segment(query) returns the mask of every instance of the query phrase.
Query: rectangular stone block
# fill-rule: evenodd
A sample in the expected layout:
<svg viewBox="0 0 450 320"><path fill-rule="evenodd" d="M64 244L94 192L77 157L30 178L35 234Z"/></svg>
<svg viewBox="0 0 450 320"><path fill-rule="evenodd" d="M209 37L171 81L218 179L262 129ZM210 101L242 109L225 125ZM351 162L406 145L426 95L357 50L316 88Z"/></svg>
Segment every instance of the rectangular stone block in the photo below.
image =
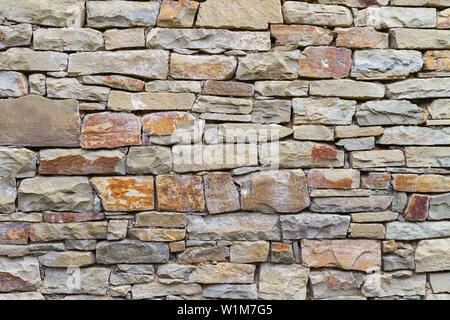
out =
<svg viewBox="0 0 450 320"><path fill-rule="evenodd" d="M329 97L337 97L355 99L362 99L383 98L385 94L385 88L383 84L369 82L357 81L346 79L342 79L338 80L323 80L310 82L310 94L313 95Z"/></svg>
<svg viewBox="0 0 450 320"><path fill-rule="evenodd" d="M30 239L34 242L48 242L62 240L68 240L77 239L81 240L88 239L106 239L107 235L107 221L103 221L99 222L66 223L42 223L32 224L30 227Z"/></svg>
<svg viewBox="0 0 450 320"><path fill-rule="evenodd" d="M391 44L394 48L403 49L450 49L450 30L414 29L410 29L397 28L390 30L390 40Z"/></svg>
<svg viewBox="0 0 450 320"><path fill-rule="evenodd" d="M450 191L450 177L442 175L430 174L419 175L415 174L393 174L393 184L394 190L400 191L411 192L446 192Z"/></svg>
<svg viewBox="0 0 450 320"><path fill-rule="evenodd" d="M378 29L395 28L435 28L437 22L436 9L432 8L411 8L389 7L370 7L366 9L358 11L355 17L355 26L365 26L374 27Z"/></svg>
<svg viewBox="0 0 450 320"><path fill-rule="evenodd" d="M3 70L28 71L63 71L67 69L68 61L68 55L64 53L48 51L46 52L38 51L34 51L28 48L11 48L0 53L0 69Z"/></svg>
<svg viewBox="0 0 450 320"><path fill-rule="evenodd" d="M450 147L405 147L406 155L407 167L450 167Z"/></svg>
<svg viewBox="0 0 450 320"><path fill-rule="evenodd" d="M373 150L371 151L355 151L350 153L350 161L353 168L370 168L383 167L404 166L405 164L404 153L400 150Z"/></svg>
<svg viewBox="0 0 450 320"><path fill-rule="evenodd" d="M236 73L236 79L241 80L278 80L297 79L298 75L298 60L300 55L300 51L273 51L275 52L259 53L252 53L239 58L239 64Z"/></svg>
<svg viewBox="0 0 450 320"><path fill-rule="evenodd" d="M111 91L108 102L108 109L116 111L130 111L153 110L191 110L195 100L195 95L190 93L178 93L152 92L132 93L121 91Z"/></svg>
<svg viewBox="0 0 450 320"><path fill-rule="evenodd" d="M286 1L283 5L283 12L285 20L288 24L305 24L331 26L350 26L353 22L353 17L351 11L347 8L343 6L332 5L312 4L294 1Z"/></svg>

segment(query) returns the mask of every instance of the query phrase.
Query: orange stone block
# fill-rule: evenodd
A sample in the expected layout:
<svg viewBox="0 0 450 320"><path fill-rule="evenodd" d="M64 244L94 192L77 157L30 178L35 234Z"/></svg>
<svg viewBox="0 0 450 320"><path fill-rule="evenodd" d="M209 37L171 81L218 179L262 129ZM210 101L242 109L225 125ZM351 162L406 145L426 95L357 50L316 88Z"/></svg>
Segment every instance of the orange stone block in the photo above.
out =
<svg viewBox="0 0 450 320"><path fill-rule="evenodd" d="M307 180L308 182L308 186L316 188L324 188L343 189L347 189L358 188L360 184L360 175L359 171L350 169L313 169L308 172Z"/></svg>
<svg viewBox="0 0 450 320"><path fill-rule="evenodd" d="M450 50L441 50L439 51L427 51L423 56L424 63L423 68L424 70L435 71L450 71Z"/></svg>
<svg viewBox="0 0 450 320"><path fill-rule="evenodd" d="M103 206L106 211L134 211L153 210L154 206L154 178L150 176L144 176L140 177L100 177L92 178L91 181L98 193L98 194L102 201Z"/></svg>
<svg viewBox="0 0 450 320"><path fill-rule="evenodd" d="M205 210L203 186L202 178L198 176L178 175L161 175L156 177L156 184L158 207L159 210L164 210L180 212L202 212Z"/></svg>
<svg viewBox="0 0 450 320"><path fill-rule="evenodd" d="M175 132L178 124L186 123L187 122L192 123L196 120L191 114L183 112L167 112L163 113L155 113L147 115L143 117L143 129L146 134L153 135L169 135Z"/></svg>
<svg viewBox="0 0 450 320"><path fill-rule="evenodd" d="M30 233L30 225L28 224L8 222L9 223L0 223L0 244L27 244ZM1 279L0 282L1 284Z"/></svg>
<svg viewBox="0 0 450 320"><path fill-rule="evenodd" d="M303 51L299 61L299 66L298 68L300 77L315 78L344 78L348 76L352 65L352 53L351 49L331 47L308 47Z"/></svg>
<svg viewBox="0 0 450 320"><path fill-rule="evenodd" d="M430 196L426 195L413 194L410 198L406 210L405 215L407 220L412 221L422 221L426 220L428 216L429 208Z"/></svg>
<svg viewBox="0 0 450 320"><path fill-rule="evenodd" d="M316 268L325 267L335 267L347 270L352 270L369 271L381 268L381 245L379 241L373 240L302 240L301 247L303 262L307 267L312 267Z"/></svg>
<svg viewBox="0 0 450 320"><path fill-rule="evenodd" d="M336 45L337 47L358 48L388 48L389 43L388 38L388 34L376 31L373 27L355 27L353 28L337 28L334 30L336 34L337 32Z"/></svg>
<svg viewBox="0 0 450 320"><path fill-rule="evenodd" d="M428 175L406 174L393 174L393 184L394 190L398 191L413 192L450 192L450 177L441 175Z"/></svg>
<svg viewBox="0 0 450 320"><path fill-rule="evenodd" d="M81 132L81 146L86 149L107 148L113 148L130 145L141 145L141 125L140 120L136 115L125 113L112 113L106 112L104 113L89 114L84 119Z"/></svg>

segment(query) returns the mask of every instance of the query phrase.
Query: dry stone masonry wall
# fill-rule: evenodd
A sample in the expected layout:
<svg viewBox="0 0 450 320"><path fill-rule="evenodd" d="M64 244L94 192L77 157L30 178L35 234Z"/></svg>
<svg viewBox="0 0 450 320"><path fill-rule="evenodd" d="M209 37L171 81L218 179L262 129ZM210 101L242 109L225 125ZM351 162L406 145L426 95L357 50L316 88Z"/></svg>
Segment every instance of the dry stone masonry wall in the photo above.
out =
<svg viewBox="0 0 450 320"><path fill-rule="evenodd" d="M325 0L303 1L266 0L142 1L34 0L0 0L0 299L449 299L450 293L450 0Z"/></svg>

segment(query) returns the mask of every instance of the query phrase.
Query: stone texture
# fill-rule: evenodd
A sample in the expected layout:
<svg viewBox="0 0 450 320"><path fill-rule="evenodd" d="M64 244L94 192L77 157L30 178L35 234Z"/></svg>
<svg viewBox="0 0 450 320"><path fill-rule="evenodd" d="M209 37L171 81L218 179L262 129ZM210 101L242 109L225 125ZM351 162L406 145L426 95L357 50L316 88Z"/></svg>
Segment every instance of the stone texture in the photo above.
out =
<svg viewBox="0 0 450 320"><path fill-rule="evenodd" d="M16 291L32 291L38 289L41 285L40 270L37 258L33 257L25 257L14 259L4 257L0 257L0 293L6 293Z"/></svg>
<svg viewBox="0 0 450 320"><path fill-rule="evenodd" d="M431 8L415 8L385 7L370 7L360 11L355 15L355 26L370 26L378 29L391 28L432 28L436 27L436 10Z"/></svg>
<svg viewBox="0 0 450 320"><path fill-rule="evenodd" d="M131 229L128 233L131 239L135 239L146 242L150 241L161 242L166 242L179 241L184 239L186 235L185 230L175 229L157 229L149 228L145 229L139 228Z"/></svg>
<svg viewBox="0 0 450 320"><path fill-rule="evenodd" d="M253 104L252 100L248 99L240 98L218 97L214 96L199 96L193 106L192 111L201 113L210 112L214 113L237 114L247 114L251 112L253 108Z"/></svg>
<svg viewBox="0 0 450 320"><path fill-rule="evenodd" d="M391 144L404 145L442 145L447 144L450 140L450 132L449 128L435 129L427 127L401 126L386 128L384 133L381 137L378 142L381 144L385 144L389 145Z"/></svg>
<svg viewBox="0 0 450 320"><path fill-rule="evenodd" d="M101 174L125 174L125 154L119 151L114 150L108 151L88 151L81 149L46 149L39 152L40 160L39 173L43 175L78 175Z"/></svg>
<svg viewBox="0 0 450 320"><path fill-rule="evenodd" d="M209 80L205 82L204 87L205 93L209 95L232 96L252 96L254 92L254 86L250 84L240 82L224 81L219 81Z"/></svg>
<svg viewBox="0 0 450 320"><path fill-rule="evenodd" d="M188 281L193 282L204 284L225 283L233 284L248 283L252 283L256 267L253 265L240 264L228 263L219 263L216 265L205 265L196 267L189 276Z"/></svg>
<svg viewBox="0 0 450 320"><path fill-rule="evenodd" d="M282 138L289 136L293 133L293 129L276 124L251 124L229 123L221 124L217 126L212 126L205 128L205 141L209 144L216 144L225 142L227 143L247 143L254 144L258 142L263 142L275 140L276 141ZM207 133L212 136L207 137Z"/></svg>
<svg viewBox="0 0 450 320"><path fill-rule="evenodd" d="M397 28L390 30L391 40L390 40L393 47L399 49L450 49L450 42L449 38L450 30L435 30L413 29L409 29Z"/></svg>
<svg viewBox="0 0 450 320"><path fill-rule="evenodd" d="M102 201L103 208L108 211L133 211L152 210L154 207L154 178L150 176L130 177L100 177L92 178L91 181Z"/></svg>
<svg viewBox="0 0 450 320"><path fill-rule="evenodd" d="M412 50L376 49L372 50L361 50L355 51L351 76L359 80L380 80L403 79L407 77L410 74L421 70L423 63L421 52Z"/></svg>
<svg viewBox="0 0 450 320"><path fill-rule="evenodd" d="M356 110L356 101L348 100L343 100L336 98L293 98L294 124L336 124L338 125L351 124L352 118Z"/></svg>
<svg viewBox="0 0 450 320"><path fill-rule="evenodd" d="M351 165L355 168L363 168L386 167L401 166L405 165L404 155L401 150L374 150L370 151L357 151L351 152L350 157Z"/></svg>
<svg viewBox="0 0 450 320"><path fill-rule="evenodd" d="M168 60L169 56L168 52L160 50L133 50L131 51L99 52L77 53L70 55L68 73L73 76L78 76L95 74L112 73L134 76L150 79L166 79L168 72ZM1 63L1 55L0 60Z"/></svg>
<svg viewBox="0 0 450 320"><path fill-rule="evenodd" d="M205 288L202 295L207 298L226 299L255 300L258 298L257 288L255 284L247 285L242 285L236 284L238 285L228 284L222 285L211 285Z"/></svg>
<svg viewBox="0 0 450 320"><path fill-rule="evenodd" d="M447 271L442 273L434 273L430 274L430 282L434 293L442 293L446 292L446 293L450 292L450 288L449 275L450 275Z"/></svg>
<svg viewBox="0 0 450 320"><path fill-rule="evenodd" d="M379 101L372 101L364 103L358 106L356 114L357 121L360 126L381 125L392 125L421 124L426 120L426 115L425 110L405 100L381 100Z"/></svg>
<svg viewBox="0 0 450 320"><path fill-rule="evenodd" d="M166 1L168 0L162 2L160 12L158 16L157 23L158 26L167 27L192 27L193 25L199 4L194 1L185 0L177 1Z"/></svg>
<svg viewBox="0 0 450 320"><path fill-rule="evenodd" d="M84 8L84 3L76 0L63 0L56 3L51 0L44 0L37 3L31 1L15 0L0 0L0 15L5 18L12 21L30 23L47 26L60 27L82 27L84 20L85 9Z"/></svg>
<svg viewBox="0 0 450 320"><path fill-rule="evenodd" d="M291 81L259 81L255 82L255 89L257 93L263 96L276 96L285 97L296 96L300 97L303 96L307 96L309 88L309 84L307 81L297 80Z"/></svg>
<svg viewBox="0 0 450 320"><path fill-rule="evenodd" d="M359 171L350 169L313 169L308 172L307 177L308 187L319 188L344 189L359 188L360 184L360 175Z"/></svg>
<svg viewBox="0 0 450 320"><path fill-rule="evenodd" d="M269 171L251 174L235 180L240 185L241 195L242 210L266 212L298 212L308 207L310 203L306 183L306 178L303 170Z"/></svg>
<svg viewBox="0 0 450 320"><path fill-rule="evenodd" d="M49 252L39 257L39 261L41 265L48 267L66 268L67 267L79 267L91 265L95 264L95 255L91 252L64 251L66 252Z"/></svg>
<svg viewBox="0 0 450 320"><path fill-rule="evenodd" d="M342 238L346 237L350 222L350 217L346 216L326 214L326 215L311 213L301 213L303 214L289 215L284 215L280 217L281 228L284 239L317 239L338 238Z"/></svg>
<svg viewBox="0 0 450 320"><path fill-rule="evenodd" d="M367 222L383 222L392 221L396 220L398 216L398 212L387 211L383 211L385 212L367 212L355 213L351 214L351 218L352 222L366 223Z"/></svg>
<svg viewBox="0 0 450 320"><path fill-rule="evenodd" d="M77 147L79 144L80 135L79 131L80 123L78 108L75 100L52 100L33 95L21 97L22 98L4 100L0 101L0 140L2 145L45 146ZM41 130L41 126L45 126L46 130ZM27 118L26 122L22 121Z"/></svg>
<svg viewBox="0 0 450 320"><path fill-rule="evenodd" d="M21 223L16 223L10 222L8 223L0 223L0 244L12 245L19 244L27 244L29 235L30 228L29 224ZM15 256L11 252L8 256ZM5 247L5 251L9 251L7 248Z"/></svg>
<svg viewBox="0 0 450 320"><path fill-rule="evenodd" d="M413 194L410 197L408 204L406 208L405 215L406 219L410 221L422 221L426 220L428 216L430 197L426 195Z"/></svg>
<svg viewBox="0 0 450 320"><path fill-rule="evenodd" d="M300 55L300 51L292 51L278 52L274 51L274 52L248 54L247 56L239 58L239 65L236 72L236 79L241 80L277 80L296 79L298 76L298 60Z"/></svg>
<svg viewBox="0 0 450 320"><path fill-rule="evenodd" d="M169 250L168 245L164 243L146 242L142 242L134 240L123 240L116 242L101 242L97 244L96 255L97 263L102 264L133 263L167 263L169 256Z"/></svg>
<svg viewBox="0 0 450 320"><path fill-rule="evenodd" d="M31 25L27 24L16 24L18 25L4 26L0 26L0 49L17 46L25 46L30 44L32 35L32 29Z"/></svg>
<svg viewBox="0 0 450 320"><path fill-rule="evenodd" d="M72 272L68 272L63 269L46 269L46 276L44 280L43 289L43 294L90 294L105 295L108 288L108 281L110 274L110 270L106 268L93 267L91 268L83 268L78 271L72 270Z"/></svg>
<svg viewBox="0 0 450 320"><path fill-rule="evenodd" d="M94 213L90 212L86 213L68 212L55 212L47 211L43 213L43 221L51 223L58 223L79 222L101 220L105 217L103 213Z"/></svg>
<svg viewBox="0 0 450 320"><path fill-rule="evenodd" d="M265 263L261 267L259 278L259 298L266 300L306 300L306 286L308 281L309 269L297 264L289 265L285 265Z"/></svg>
<svg viewBox="0 0 450 320"><path fill-rule="evenodd" d="M170 69L171 74L174 79L214 80L228 80L232 78L236 70L237 64L236 58L218 55L204 56L195 56L176 54L171 54Z"/></svg>
<svg viewBox="0 0 450 320"><path fill-rule="evenodd" d="M100 113L90 114L85 117L83 123L81 130L81 147L87 149L110 148L131 145L141 145L141 123L139 118L131 114L123 113L106 113Z"/></svg>
<svg viewBox="0 0 450 320"><path fill-rule="evenodd" d="M378 136L384 133L384 131L383 127L379 126L364 127L360 127L356 125L351 125L349 126L336 126L335 128L335 132L336 138L344 138L363 137Z"/></svg>
<svg viewBox="0 0 450 320"><path fill-rule="evenodd" d="M315 299L320 299L335 298L343 296L360 296L359 289L364 281L364 277L361 273L353 272L348 272L336 270L326 270L324 271L312 271L310 274L310 280L311 282L313 295Z"/></svg>
<svg viewBox="0 0 450 320"><path fill-rule="evenodd" d="M430 114L433 119L450 119L450 111L448 107L450 102L450 99L435 99L437 100L433 100L433 102L427 108Z"/></svg>
<svg viewBox="0 0 450 320"><path fill-rule="evenodd" d="M225 215L217 215L204 217L192 215L188 216L188 222L187 229L190 239L197 240L240 240L244 241L269 240L280 240L280 231L278 225L278 217L275 215L251 213L230 213Z"/></svg>
<svg viewBox="0 0 450 320"><path fill-rule="evenodd" d="M189 93L165 93L161 92L155 93L148 92L138 93L132 93L120 91L112 91L109 96L108 105L108 109L116 111L165 110L190 110L194 104L195 96Z"/></svg>
<svg viewBox="0 0 450 320"><path fill-rule="evenodd" d="M365 211L382 211L387 209L390 205L392 201L392 196L380 195L374 195L366 198L362 197L353 197L341 198L337 197L323 198L314 198L311 203L310 210L315 212L330 213L349 213Z"/></svg>
<svg viewBox="0 0 450 320"><path fill-rule="evenodd" d="M107 229L107 222L87 222L85 223L70 223L58 224L50 223L32 224L30 228L30 237L31 241L46 241L44 242L71 239L106 239Z"/></svg>
<svg viewBox="0 0 450 320"><path fill-rule="evenodd" d="M363 175L361 181L361 185L363 188L374 189L381 189L386 190L390 188L391 182L391 175L388 173L384 173L370 172L366 175Z"/></svg>
<svg viewBox="0 0 450 320"><path fill-rule="evenodd" d="M11 48L0 53L0 68L3 70L32 71L61 71L66 70L68 62L68 55L64 53L54 52L48 51L44 52L34 51L28 48Z"/></svg>
<svg viewBox="0 0 450 320"><path fill-rule="evenodd" d="M92 1L86 4L87 24L89 27L98 28L118 27L155 26L160 4L158 1L137 2L121 1L116 1L112 3L101 1Z"/></svg>
<svg viewBox="0 0 450 320"><path fill-rule="evenodd" d="M107 86L112 88L125 90L132 91L143 91L145 82L140 80L128 77L116 75L102 76L101 75L97 76L85 76L81 77L81 81L83 84Z"/></svg>
<svg viewBox="0 0 450 320"><path fill-rule="evenodd" d="M10 71L0 72L0 97L19 97L28 94L28 82L26 77L22 73Z"/></svg>
<svg viewBox="0 0 450 320"><path fill-rule="evenodd" d="M70 51L96 51L104 47L104 43L102 33L98 31L90 29L72 28L64 28L62 29L50 28L48 29L37 29L33 34L33 49L36 50Z"/></svg>
<svg viewBox="0 0 450 320"><path fill-rule="evenodd" d="M255 242L233 242L230 248L230 262L235 263L248 263L263 262L267 261L268 258L270 243L265 241L257 241Z"/></svg>
<svg viewBox="0 0 450 320"><path fill-rule="evenodd" d="M450 194L448 193L446 194L432 196L430 200L429 214L428 219L431 220L441 220L448 219L450 215Z"/></svg>
<svg viewBox="0 0 450 320"><path fill-rule="evenodd" d="M322 47L309 47L302 51L302 54L299 61L299 76L309 78L344 78L348 76L352 65L352 51L346 48L326 47Z"/></svg>
<svg viewBox="0 0 450 320"><path fill-rule="evenodd" d="M446 192L450 191L450 180L447 176L437 175L433 175L401 174L393 174L393 184L394 190L400 191L413 192Z"/></svg>
<svg viewBox="0 0 450 320"><path fill-rule="evenodd" d="M364 48L385 49L389 47L388 34L376 31L373 27L353 27L349 28L335 28L334 31L337 35L336 40L336 46L340 47L355 48L361 49Z"/></svg>
<svg viewBox="0 0 450 320"><path fill-rule="evenodd" d="M152 48L167 49L202 49L204 50L213 48L214 49L246 50L265 51L271 49L270 40L270 34L267 32L258 32L236 31L217 29L179 29L153 28L149 33L147 37L147 45Z"/></svg>
<svg viewBox="0 0 450 320"><path fill-rule="evenodd" d="M352 151L369 150L373 149L375 146L375 141L374 137L364 137L360 138L342 139L336 143L336 146L342 146L348 151Z"/></svg>
<svg viewBox="0 0 450 320"><path fill-rule="evenodd" d="M143 147L131 147L128 153L126 164L126 169L127 173L134 174L160 174L169 173L172 169L172 154L170 148L158 146L145 146Z"/></svg>
<svg viewBox="0 0 450 320"><path fill-rule="evenodd" d="M36 155L33 151L23 148L16 148L0 147L0 177L22 178L31 177L35 176L36 170Z"/></svg>
<svg viewBox="0 0 450 320"><path fill-rule="evenodd" d="M400 296L405 296L424 295L425 291L426 279L425 275L415 275L403 277L390 273L376 273L367 276L362 288L363 294L368 297L386 297L399 295Z"/></svg>
<svg viewBox="0 0 450 320"><path fill-rule="evenodd" d="M206 205L210 214L213 214L229 212L240 210L239 192L233 181L230 173L218 173L211 173L204 176L205 190L205 197Z"/></svg>
<svg viewBox="0 0 450 320"><path fill-rule="evenodd" d="M414 79L406 80L386 85L386 94L388 98L395 99L414 99L433 98L446 97L450 96L449 88L450 80L445 78L439 79L438 77L433 79Z"/></svg>
<svg viewBox="0 0 450 320"><path fill-rule="evenodd" d="M187 224L187 216L183 213L158 212L144 212L136 214L136 222L135 227L170 227L177 228L179 227L184 228Z"/></svg>
<svg viewBox="0 0 450 320"><path fill-rule="evenodd" d="M225 28L258 30L263 29L267 29L269 23L282 23L283 19L281 9L281 3L277 0L262 0L251 3L245 0L240 0L225 2L218 0L208 0L204 3L201 2L197 18L196 27Z"/></svg>
<svg viewBox="0 0 450 320"><path fill-rule="evenodd" d="M303 263L308 267L336 267L340 269L351 270L369 271L379 269L381 265L381 247L379 242L375 240L302 240L302 251Z"/></svg>
<svg viewBox="0 0 450 320"><path fill-rule="evenodd" d="M111 50L127 48L138 48L145 47L145 32L143 28L132 28L130 29L114 29L105 31L103 35L106 50Z"/></svg>
<svg viewBox="0 0 450 320"><path fill-rule="evenodd" d="M97 86L86 86L79 83L76 79L72 78L63 78L59 79L55 78L47 78L46 81L47 92L47 96L51 98L76 99L84 100L89 101L98 101L100 102L108 100L110 89L108 88Z"/></svg>
<svg viewBox="0 0 450 320"><path fill-rule="evenodd" d="M398 242L394 241L395 244L395 248L393 248L393 252L389 254L383 256L383 270L387 271L404 270L412 270L415 268L414 255L414 250L413 246L405 242Z"/></svg>
<svg viewBox="0 0 450 320"><path fill-rule="evenodd" d="M174 175L159 175L156 179L156 188L158 207L160 210L196 212L203 212L205 208L204 200L203 183L202 178L197 176L190 176L186 175L182 176Z"/></svg>
<svg viewBox="0 0 450 320"><path fill-rule="evenodd" d="M450 255L449 251L450 241L449 239L435 239L431 240L424 240L419 242L415 254L415 258L416 272L432 272L450 270Z"/></svg>
<svg viewBox="0 0 450 320"><path fill-rule="evenodd" d="M334 141L334 129L327 126L321 125L298 125L293 127L294 131L294 139L299 140L327 141Z"/></svg>
<svg viewBox="0 0 450 320"><path fill-rule="evenodd" d="M272 143L262 144L259 148L259 155L261 164L267 166L285 168L309 168L332 167L343 167L344 163L344 152L330 145L311 142L282 141L278 143Z"/></svg>
<svg viewBox="0 0 450 320"><path fill-rule="evenodd" d="M438 50L434 51L426 51L423 57L424 63L423 69L425 70L436 71L449 71L450 69L450 50Z"/></svg>
<svg viewBox="0 0 450 320"><path fill-rule="evenodd" d="M312 4L294 1L286 1L283 5L283 12L286 24L305 24L331 26L350 26L353 21L352 13L347 7L332 5Z"/></svg>
<svg viewBox="0 0 450 320"><path fill-rule="evenodd" d="M80 212L93 210L93 191L87 178L83 177L37 177L25 179L21 183L18 190L18 209L24 212L47 210L62 211L71 211Z"/></svg>
<svg viewBox="0 0 450 320"><path fill-rule="evenodd" d="M273 263L291 264L295 262L296 261L293 250L292 245L278 242L272 242L271 244L270 255L270 261Z"/></svg>
<svg viewBox="0 0 450 320"><path fill-rule="evenodd" d="M399 222L390 222L386 224L386 239L404 240L428 239L433 238L448 237L450 232L450 223L446 221L444 222L421 222L417 223L407 222Z"/></svg>
<svg viewBox="0 0 450 320"><path fill-rule="evenodd" d="M217 262L223 262L227 261L227 257L229 257L229 251L228 247L222 246L201 246L199 247L194 247L188 248L182 253L178 255L177 260L180 263L201 263L210 261L212 262L216 261Z"/></svg>
<svg viewBox="0 0 450 320"><path fill-rule="evenodd" d="M312 81L310 84L310 94L315 95L329 97L337 97L353 99L360 99L383 98L385 94L385 90L384 85L377 83L373 83L343 79L338 80L330 80Z"/></svg>
<svg viewBox="0 0 450 320"><path fill-rule="evenodd" d="M304 25L271 25L270 30L272 35L275 39L275 44L282 46L287 46L291 45L303 47L307 46L320 45L327 45L331 43L333 39L333 36L330 30L321 27Z"/></svg>
<svg viewBox="0 0 450 320"><path fill-rule="evenodd" d="M385 228L383 224L372 224L374 223L369 224L369 223L365 224L351 223L349 230L351 239L352 238L378 239L384 239L385 235Z"/></svg>
<svg viewBox="0 0 450 320"><path fill-rule="evenodd" d="M150 283L148 284L137 284L132 287L132 293L133 299L147 299L157 297L162 297L172 295L186 295L188 296L193 295L200 294L202 290L201 286L197 284L170 284Z"/></svg>

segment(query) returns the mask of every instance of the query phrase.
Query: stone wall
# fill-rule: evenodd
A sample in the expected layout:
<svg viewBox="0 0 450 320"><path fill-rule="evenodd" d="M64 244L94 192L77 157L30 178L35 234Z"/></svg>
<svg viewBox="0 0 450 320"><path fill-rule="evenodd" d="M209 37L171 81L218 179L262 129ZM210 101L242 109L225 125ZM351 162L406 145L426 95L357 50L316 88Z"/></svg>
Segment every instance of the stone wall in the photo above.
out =
<svg viewBox="0 0 450 320"><path fill-rule="evenodd" d="M0 299L236 299L449 299L450 281L450 0L320 0L310 1L258 0L152 1L0 0Z"/></svg>

